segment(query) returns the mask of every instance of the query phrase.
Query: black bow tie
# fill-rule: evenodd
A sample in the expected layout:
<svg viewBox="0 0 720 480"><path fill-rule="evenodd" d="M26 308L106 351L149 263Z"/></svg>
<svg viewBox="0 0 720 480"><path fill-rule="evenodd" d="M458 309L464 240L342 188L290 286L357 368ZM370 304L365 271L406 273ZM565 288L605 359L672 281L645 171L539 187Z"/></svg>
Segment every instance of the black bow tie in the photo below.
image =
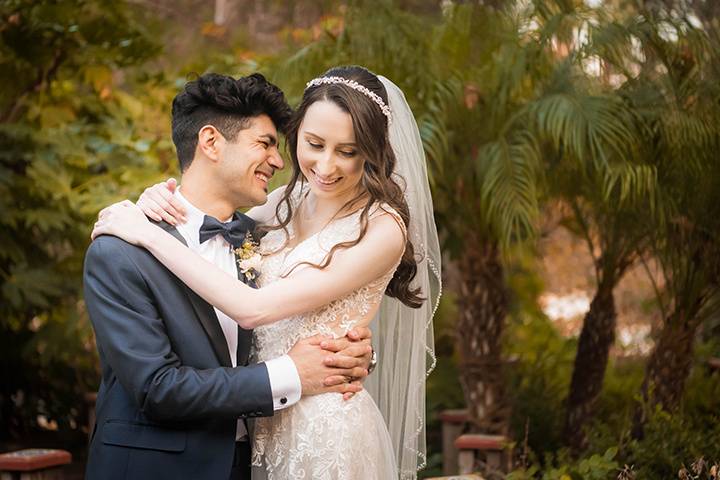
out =
<svg viewBox="0 0 720 480"><path fill-rule="evenodd" d="M235 248L241 246L247 234L251 232L255 227L255 222L249 217L240 213L236 213L231 221L226 223L221 222L213 217L206 215L199 231L199 240L201 244L217 235L220 235Z"/></svg>

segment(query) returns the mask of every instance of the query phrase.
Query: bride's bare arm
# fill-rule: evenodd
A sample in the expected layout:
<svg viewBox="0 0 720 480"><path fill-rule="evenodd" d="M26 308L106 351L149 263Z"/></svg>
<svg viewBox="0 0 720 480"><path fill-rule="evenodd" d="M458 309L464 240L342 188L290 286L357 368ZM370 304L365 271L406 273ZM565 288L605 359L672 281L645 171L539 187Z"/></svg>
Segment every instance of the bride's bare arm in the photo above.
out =
<svg viewBox="0 0 720 480"><path fill-rule="evenodd" d="M180 200L173 195L177 187L177 181L170 177L167 181L158 183L146 188L138 199L137 204L145 215L156 221L163 220L172 225L176 225L185 221L185 208ZM276 208L287 185L283 185L268 193L267 203L252 208L246 214L260 224L269 224L274 219Z"/></svg>
<svg viewBox="0 0 720 480"><path fill-rule="evenodd" d="M126 201L106 209L93 233L93 238L102 234L115 235L129 242L146 248L187 285L208 302L232 318L244 328L252 328L318 308L355 290L375 280L393 268L404 251L404 237L402 229L391 215L379 215L370 220L366 235L355 247L337 250L330 264L324 269L299 267L292 275L259 289L251 288L191 251L168 233L147 221L143 213L132 202Z"/></svg>
<svg viewBox="0 0 720 480"><path fill-rule="evenodd" d="M282 185L268 194L266 204L255 206L245 213L257 223L263 225L267 225L273 223L275 216L277 206L280 201L282 196L286 189L287 185Z"/></svg>

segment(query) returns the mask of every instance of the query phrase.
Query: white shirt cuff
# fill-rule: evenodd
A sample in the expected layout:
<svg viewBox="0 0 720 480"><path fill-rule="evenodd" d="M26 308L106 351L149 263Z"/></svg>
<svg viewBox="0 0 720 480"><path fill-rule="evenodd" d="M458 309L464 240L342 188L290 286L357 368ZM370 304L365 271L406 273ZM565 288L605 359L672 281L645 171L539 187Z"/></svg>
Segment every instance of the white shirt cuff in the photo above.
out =
<svg viewBox="0 0 720 480"><path fill-rule="evenodd" d="M298 372L294 363L288 354L280 357L269 360L265 362L267 368L270 385L273 397L274 410L277 411L288 407L298 402L301 396L302 388Z"/></svg>

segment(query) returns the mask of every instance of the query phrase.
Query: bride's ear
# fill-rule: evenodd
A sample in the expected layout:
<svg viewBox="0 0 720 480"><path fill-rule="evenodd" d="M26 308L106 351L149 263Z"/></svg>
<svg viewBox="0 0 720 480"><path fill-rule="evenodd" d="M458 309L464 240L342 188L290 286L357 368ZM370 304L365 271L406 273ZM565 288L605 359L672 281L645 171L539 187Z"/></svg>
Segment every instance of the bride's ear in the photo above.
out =
<svg viewBox="0 0 720 480"><path fill-rule="evenodd" d="M220 151L219 149L220 145L224 139L218 130L213 125L205 125L198 131L198 143L196 151L206 157L213 161L218 161L220 157Z"/></svg>

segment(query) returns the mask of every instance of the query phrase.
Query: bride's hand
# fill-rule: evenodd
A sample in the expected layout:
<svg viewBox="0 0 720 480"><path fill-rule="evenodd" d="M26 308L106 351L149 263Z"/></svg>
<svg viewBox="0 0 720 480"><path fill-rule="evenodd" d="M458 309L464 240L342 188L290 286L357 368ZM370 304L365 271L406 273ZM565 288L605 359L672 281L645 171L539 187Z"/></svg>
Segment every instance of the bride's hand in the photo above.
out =
<svg viewBox="0 0 720 480"><path fill-rule="evenodd" d="M91 236L92 240L101 235L112 235L120 238L129 243L143 247L145 243L157 227L151 224L140 208L129 200L124 200L103 209L99 214L99 219L95 224Z"/></svg>
<svg viewBox="0 0 720 480"><path fill-rule="evenodd" d="M366 327L357 327L350 330L345 337L334 340L327 339L321 342L321 348L330 352L360 360L360 365L366 374L359 377L347 377L340 375L332 376L325 379L325 385L337 385L345 383L361 387L370 365L373 349L371 343L372 332ZM356 394L351 391L343 394L344 400L348 400Z"/></svg>
<svg viewBox="0 0 720 480"><path fill-rule="evenodd" d="M177 187L177 181L173 178L169 178L167 181L158 183L145 189L138 200L137 204L146 216L158 222L163 220L172 225L177 226L178 222L183 223L187 220L185 216L186 211L181 202L173 195Z"/></svg>

